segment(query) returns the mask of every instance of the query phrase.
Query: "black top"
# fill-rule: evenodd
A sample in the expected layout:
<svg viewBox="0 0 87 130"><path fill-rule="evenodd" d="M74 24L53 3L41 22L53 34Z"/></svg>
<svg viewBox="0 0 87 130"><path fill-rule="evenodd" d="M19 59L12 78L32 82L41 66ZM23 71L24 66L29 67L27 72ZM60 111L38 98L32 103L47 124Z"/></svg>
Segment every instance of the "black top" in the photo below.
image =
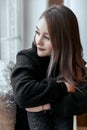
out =
<svg viewBox="0 0 87 130"><path fill-rule="evenodd" d="M13 87L14 93L14 98L16 102L20 107L24 108L29 107L33 107L46 104L46 103L50 103L52 107L52 112L59 115L60 116L70 116L83 113L83 112L87 112L87 83L82 83L80 84L80 88L82 92L78 91L78 90L74 93L67 93L66 85L63 82L59 83L56 82L56 78L46 78L46 74L49 62L49 57L38 57L37 52L36 54L36 49L32 48L33 49L24 50L20 51L17 55L17 59L16 64L12 72L11 79L11 83Z"/></svg>

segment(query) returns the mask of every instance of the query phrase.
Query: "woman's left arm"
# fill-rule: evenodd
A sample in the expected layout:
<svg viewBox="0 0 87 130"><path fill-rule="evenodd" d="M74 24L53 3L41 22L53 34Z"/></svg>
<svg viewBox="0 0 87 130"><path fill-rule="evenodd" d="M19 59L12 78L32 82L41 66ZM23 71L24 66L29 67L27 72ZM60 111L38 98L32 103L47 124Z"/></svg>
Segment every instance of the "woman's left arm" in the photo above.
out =
<svg viewBox="0 0 87 130"><path fill-rule="evenodd" d="M79 86L79 90L77 90L73 93L70 93L66 95L59 101L53 104L51 104L51 109L54 114L57 114L64 117L76 115L81 114L87 112L87 83L85 82L81 83Z"/></svg>

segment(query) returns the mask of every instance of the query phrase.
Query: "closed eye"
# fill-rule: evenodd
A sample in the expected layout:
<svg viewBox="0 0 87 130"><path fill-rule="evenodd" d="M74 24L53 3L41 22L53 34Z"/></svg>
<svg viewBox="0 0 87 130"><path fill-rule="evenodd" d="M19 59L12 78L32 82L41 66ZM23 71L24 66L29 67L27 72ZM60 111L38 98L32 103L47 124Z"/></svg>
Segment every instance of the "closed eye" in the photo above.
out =
<svg viewBox="0 0 87 130"><path fill-rule="evenodd" d="M44 36L45 39L49 40L51 39L47 36Z"/></svg>
<svg viewBox="0 0 87 130"><path fill-rule="evenodd" d="M34 32L39 35L41 34L37 31Z"/></svg>

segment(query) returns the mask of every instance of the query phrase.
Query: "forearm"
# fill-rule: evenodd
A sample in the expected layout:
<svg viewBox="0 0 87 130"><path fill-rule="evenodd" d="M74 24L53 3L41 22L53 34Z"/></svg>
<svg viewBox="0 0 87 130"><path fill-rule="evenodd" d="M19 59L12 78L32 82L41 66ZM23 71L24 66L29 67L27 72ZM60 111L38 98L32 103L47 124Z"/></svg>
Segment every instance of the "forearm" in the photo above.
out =
<svg viewBox="0 0 87 130"><path fill-rule="evenodd" d="M29 107L34 107L42 105L49 103L55 102L57 100L63 95L67 93L66 85L62 82L57 84L56 81L56 79L54 78L45 79L39 82L36 81L38 80L33 80L31 76L27 74L30 73L28 69L26 68L24 68L24 72L23 70L21 75L20 72L21 74L21 68L16 69L12 75L11 83L13 87L14 97L14 98L16 102L19 106L24 108ZM19 71L20 73L18 73Z"/></svg>
<svg viewBox="0 0 87 130"><path fill-rule="evenodd" d="M51 105L50 104L47 104L39 106L35 107L32 107L26 108L26 111L33 112L38 112L46 110L51 110Z"/></svg>
<svg viewBox="0 0 87 130"><path fill-rule="evenodd" d="M70 116L81 114L87 112L87 83L81 83L79 87L80 91L76 90L76 92L74 93L70 93L62 98L61 100L53 104L51 104L51 109L53 113L59 115L60 116L64 116L62 117L67 116L65 117Z"/></svg>
<svg viewBox="0 0 87 130"><path fill-rule="evenodd" d="M41 105L42 106L32 107L26 108L27 111L32 112L37 112L47 110L51 110L51 107L50 102L49 104ZM75 88L68 83L66 82L64 82L66 86L68 94L70 92L75 92ZM58 81L57 83L59 83ZM61 97L62 99L62 96Z"/></svg>
<svg viewBox="0 0 87 130"><path fill-rule="evenodd" d="M35 81L34 80L32 85L31 83L29 84L28 82L28 87L25 83L25 86L22 86L21 82L14 91L14 96L16 101L19 105L20 106L25 108L28 107L34 107L50 103L55 102L55 101L60 99L60 98L68 92L65 91L67 91L65 87L67 87L62 83L60 83L58 87L58 84L56 84L55 80L51 79L48 80L50 81L46 80L48 81L44 80L43 82L38 83ZM22 87L22 91L20 87L20 85ZM45 86L44 84L45 81ZM20 88L19 90L17 89Z"/></svg>

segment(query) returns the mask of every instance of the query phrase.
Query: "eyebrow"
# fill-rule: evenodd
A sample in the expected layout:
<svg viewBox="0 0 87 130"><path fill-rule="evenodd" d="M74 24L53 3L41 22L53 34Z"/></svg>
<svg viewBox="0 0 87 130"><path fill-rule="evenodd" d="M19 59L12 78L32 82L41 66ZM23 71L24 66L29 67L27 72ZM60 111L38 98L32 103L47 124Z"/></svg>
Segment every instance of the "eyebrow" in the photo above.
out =
<svg viewBox="0 0 87 130"><path fill-rule="evenodd" d="M40 31L37 25L36 28L39 32ZM49 33L45 32L44 33L44 34L49 35Z"/></svg>

